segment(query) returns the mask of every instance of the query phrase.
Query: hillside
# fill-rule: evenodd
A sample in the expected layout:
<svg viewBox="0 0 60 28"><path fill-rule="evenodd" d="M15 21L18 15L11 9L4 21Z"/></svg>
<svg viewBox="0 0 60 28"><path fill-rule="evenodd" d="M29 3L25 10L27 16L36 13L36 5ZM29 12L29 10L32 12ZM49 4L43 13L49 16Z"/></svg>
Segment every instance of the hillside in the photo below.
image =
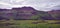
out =
<svg viewBox="0 0 60 28"><path fill-rule="evenodd" d="M35 9L31 7L23 7L21 8L12 8L11 10L7 9L0 9L0 17L1 21L3 19L9 20L9 19L22 20L22 19L25 20L30 20L28 19L33 20L60 20L60 15L59 17L60 11L60 10L55 10L46 12L42 11L38 11Z"/></svg>
<svg viewBox="0 0 60 28"><path fill-rule="evenodd" d="M54 19L59 20L60 20L60 10L53 10L48 12Z"/></svg>

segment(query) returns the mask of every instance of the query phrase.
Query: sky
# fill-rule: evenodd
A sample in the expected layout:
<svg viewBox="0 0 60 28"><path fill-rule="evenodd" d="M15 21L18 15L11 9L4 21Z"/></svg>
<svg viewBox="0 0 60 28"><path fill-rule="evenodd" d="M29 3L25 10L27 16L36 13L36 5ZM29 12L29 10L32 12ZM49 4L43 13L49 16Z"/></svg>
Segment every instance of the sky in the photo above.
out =
<svg viewBox="0 0 60 28"><path fill-rule="evenodd" d="M3 8L10 9L14 7L21 7L25 6L29 7L30 6L36 9L36 10L43 11L49 11L55 9L60 9L60 0L0 0L0 8L5 9Z"/></svg>

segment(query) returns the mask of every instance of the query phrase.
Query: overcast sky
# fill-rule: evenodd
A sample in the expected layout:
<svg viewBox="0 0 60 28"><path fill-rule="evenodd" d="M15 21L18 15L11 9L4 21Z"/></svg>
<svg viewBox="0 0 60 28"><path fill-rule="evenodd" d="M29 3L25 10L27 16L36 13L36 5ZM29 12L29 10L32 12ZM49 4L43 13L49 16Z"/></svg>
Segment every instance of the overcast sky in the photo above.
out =
<svg viewBox="0 0 60 28"><path fill-rule="evenodd" d="M17 7L30 6L36 9L36 10L45 11L49 11L53 9L57 9L60 8L60 0L0 0L0 8L8 8Z"/></svg>

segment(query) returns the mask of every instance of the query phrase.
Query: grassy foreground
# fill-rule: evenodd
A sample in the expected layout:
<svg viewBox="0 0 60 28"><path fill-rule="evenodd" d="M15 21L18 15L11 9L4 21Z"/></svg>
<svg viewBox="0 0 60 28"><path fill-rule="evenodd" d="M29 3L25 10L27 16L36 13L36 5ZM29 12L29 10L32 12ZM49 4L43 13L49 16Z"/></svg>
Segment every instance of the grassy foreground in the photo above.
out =
<svg viewBox="0 0 60 28"><path fill-rule="evenodd" d="M38 20L12 20L10 21L1 22L3 23L12 23L12 25L10 24L11 25L7 24L7 27L6 25L1 27L0 25L0 28L60 28L60 24L52 24L50 23L58 22L60 21L52 20L44 20L46 21Z"/></svg>

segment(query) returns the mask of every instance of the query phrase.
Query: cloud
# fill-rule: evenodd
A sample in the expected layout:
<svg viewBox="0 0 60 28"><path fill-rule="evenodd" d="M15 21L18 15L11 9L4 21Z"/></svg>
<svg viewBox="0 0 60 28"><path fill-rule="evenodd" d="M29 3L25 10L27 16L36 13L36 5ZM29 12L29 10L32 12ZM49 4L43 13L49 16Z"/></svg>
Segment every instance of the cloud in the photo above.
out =
<svg viewBox="0 0 60 28"><path fill-rule="evenodd" d="M0 1L0 8L10 8L11 6L11 4L4 2Z"/></svg>
<svg viewBox="0 0 60 28"><path fill-rule="evenodd" d="M52 10L55 6L60 5L60 0L0 0L0 9L1 7L8 8L17 7L30 6L36 9L37 10L43 11L47 11Z"/></svg>
<svg viewBox="0 0 60 28"><path fill-rule="evenodd" d="M37 9L37 10L46 11L52 10L52 7L56 6L60 4L60 2L59 4L60 0L29 0L25 2L26 6L27 5L35 6L33 7ZM23 4L24 4L25 3L23 3Z"/></svg>
<svg viewBox="0 0 60 28"><path fill-rule="evenodd" d="M0 0L0 4L5 5L12 5L10 4L5 2L1 2Z"/></svg>

